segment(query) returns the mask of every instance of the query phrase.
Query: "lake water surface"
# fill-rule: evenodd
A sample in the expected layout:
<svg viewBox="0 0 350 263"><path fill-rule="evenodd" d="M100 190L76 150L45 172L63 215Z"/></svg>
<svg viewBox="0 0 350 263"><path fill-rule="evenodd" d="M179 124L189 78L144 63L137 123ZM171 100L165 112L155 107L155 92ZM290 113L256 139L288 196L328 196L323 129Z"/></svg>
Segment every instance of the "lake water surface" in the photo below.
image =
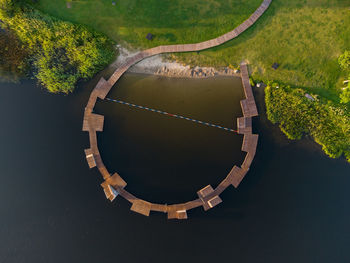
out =
<svg viewBox="0 0 350 263"><path fill-rule="evenodd" d="M243 161L244 155L241 151L242 140L243 136L215 128L209 127L147 111L138 110L124 105L104 101L99 102L95 110L105 116L105 130L99 137L102 158L110 171L117 171L128 183L128 189L137 196L158 203L174 203L185 202L196 198L196 192L200 189L209 184L217 185L223 180L235 164L240 165ZM244 97L240 78L224 78L201 80L176 79L172 80L157 77L130 75L118 83L109 95L110 98L116 98L133 103L204 121L213 123L230 128L236 128L236 118L242 115L239 101Z"/></svg>
<svg viewBox="0 0 350 263"><path fill-rule="evenodd" d="M349 262L350 226L350 165L343 159L333 160L324 155L318 146L308 139L295 142L287 140L278 129L267 121L264 113L254 121L255 132L260 134L257 154L249 172L238 189L229 188L221 196L224 202L206 213L201 207L188 212L189 219L184 221L168 221L165 214L155 213L148 218L131 212L129 203L119 197L112 203L106 200L100 184L102 180L97 169L88 170L83 150L89 146L87 133L81 132L83 111L90 92L98 78L88 84L84 84L73 94L66 96L49 94L35 85L30 79L17 84L1 83L0 107L2 114L0 134L1 156L0 215L0 262L179 262L284 262ZM196 198L196 191L209 184L216 186L233 166L242 162L244 155L240 150L242 139L240 135L153 113L130 108L109 101L98 101L95 112L105 115L105 131L99 135L99 146L104 162L111 172L117 171L128 183L127 189L135 195L150 201L165 203L181 202ZM241 116L239 101L243 96L240 79L224 78L200 80L169 79L150 76L127 74L116 85L108 96L137 104L218 124L230 128L236 128L236 117ZM255 90L259 111L263 112L263 90Z"/></svg>

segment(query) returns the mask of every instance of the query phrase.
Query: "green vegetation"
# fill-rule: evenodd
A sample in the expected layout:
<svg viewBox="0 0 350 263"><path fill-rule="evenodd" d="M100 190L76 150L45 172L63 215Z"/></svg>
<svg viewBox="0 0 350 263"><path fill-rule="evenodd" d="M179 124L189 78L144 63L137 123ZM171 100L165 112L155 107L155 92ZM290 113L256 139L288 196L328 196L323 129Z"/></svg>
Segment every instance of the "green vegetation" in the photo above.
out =
<svg viewBox="0 0 350 263"><path fill-rule="evenodd" d="M242 60L247 60L251 65L252 83L262 80L266 82L272 81L279 83L280 89L273 85L266 89L266 101L268 118L274 123L279 123L284 133L291 139L301 138L305 134L309 134L322 146L326 153L332 157L337 157L343 154L350 160L349 142L350 138L349 129L350 122L349 115L350 88L344 86L344 81L350 78L349 61L350 39L350 16L347 0L273 0L271 6L258 22L237 38L219 47L196 53L173 54L173 59L192 65L237 67ZM136 0L116 1L115 7L110 0L89 0L71 1L68 9L66 0L39 0L34 7L53 16L76 23L87 25L130 47L143 48L166 44L193 43L211 39L231 30L244 21L261 4L262 0ZM93 61L97 56L87 55L94 58L88 61L83 69L76 66L86 60L76 58L76 39L84 39L81 41L86 47L91 39L100 39L102 36L84 38L76 26L69 24L69 30L64 26L57 26L60 22L32 10L26 15L26 19L33 17L39 21L45 21L44 29L49 28L48 32L59 32L49 35L46 30L38 30L44 25L29 21L34 29L24 28L32 33L23 36L21 27L13 27L22 42L32 46L28 38L33 35L39 35L38 39L46 39L47 35L56 44L49 45L49 51L41 50L41 59L37 58L32 64L38 68L52 69L54 64L56 72L47 69L37 73L38 78L56 81L58 76L64 76L62 82L67 82L69 87L76 80L65 76L74 76L79 70L79 76L86 77L91 75ZM151 32L155 37L151 42L144 37ZM317 98L313 101L305 97L306 92ZM270 66L276 61L280 66L276 71ZM97 50L108 50L103 43ZM104 64L108 61L107 56L103 56ZM42 48L34 42L35 48ZM67 69L66 65L75 65ZM60 87L53 87L54 92ZM62 34L67 31L70 36ZM64 65L61 69L58 65ZM104 41L95 40L99 43Z"/></svg>
<svg viewBox="0 0 350 263"><path fill-rule="evenodd" d="M106 37L93 31L89 30L85 27L56 19L42 13L30 7L21 1L0 0L0 18L3 22L18 38L25 46L29 54L29 61L35 76L43 86L51 92L57 93L58 92L68 93L73 91L75 85L79 79L86 79L91 77L98 71L104 68L114 57L113 43Z"/></svg>
<svg viewBox="0 0 350 263"><path fill-rule="evenodd" d="M182 54L181 60L193 64L202 63L210 65L226 65L230 63L237 66L240 61L247 59L251 64L251 71L253 79L266 81L271 80L295 87L302 87L338 103L344 77L340 70L337 60L340 54L350 47L350 15L346 1L329 0L299 0L289 1L273 0L271 6L261 18L258 23L238 38L231 41L221 47L202 52L198 55ZM274 62L280 63L280 67L276 70L271 67Z"/></svg>
<svg viewBox="0 0 350 263"><path fill-rule="evenodd" d="M143 48L157 46L163 44L188 43L202 41L216 37L229 31L240 24L254 12L262 2L262 0L159 0L116 0L116 5L112 6L112 0L87 0L71 1L71 8L67 8L66 0L40 0L35 6L44 12L61 18L66 20L91 26L97 30L106 34L117 42L123 41L137 48ZM155 37L151 42L145 38L148 33L152 33Z"/></svg>
<svg viewBox="0 0 350 263"><path fill-rule="evenodd" d="M347 74L348 72L348 78L345 82L347 81L347 87L344 87L342 93L340 94L341 102L344 103L349 103L350 101L350 51L345 51L344 54L341 55L338 60L340 66Z"/></svg>
<svg viewBox="0 0 350 263"><path fill-rule="evenodd" d="M265 100L267 108L267 118L275 124L279 123L281 130L287 135L289 139L299 139L305 134L310 134L314 139L330 157L335 158L340 157L343 153L350 163L350 113L347 107L341 107L329 101L318 99L316 95L313 100L305 97L305 91L301 89L293 89L289 87L278 86L278 84L272 84L265 88Z"/></svg>
<svg viewBox="0 0 350 263"><path fill-rule="evenodd" d="M192 65L215 66L226 66L231 64L236 68L243 59L247 59L252 65L252 77L257 80L274 80L278 82L297 87L304 87L335 102L340 100L339 95L345 75L340 71L337 61L339 55L350 48L350 18L348 1L344 0L273 0L271 5L256 25L237 38L219 47L198 53L191 53L174 55L176 59ZM155 46L162 44L193 43L216 37L231 30L247 18L261 4L262 0L194 0L190 1L178 0L130 0L116 1L115 7L110 0L101 1L91 0L72 1L72 8L68 9L65 0L40 0L36 6L41 10L55 16L71 21L88 25L106 34L114 40L125 42L133 47L140 48ZM145 37L148 32L155 35L154 40L148 41ZM271 65L276 62L282 65L277 70L272 70Z"/></svg>
<svg viewBox="0 0 350 263"><path fill-rule="evenodd" d="M350 51L345 51L344 54L343 54L339 57L338 61L340 65L343 70L348 70L346 71L350 70Z"/></svg>
<svg viewBox="0 0 350 263"><path fill-rule="evenodd" d="M294 88L266 89L266 100L269 119L275 123L279 123L283 131L292 139L300 138L304 134L311 134L330 156L335 157L344 153L349 160L349 113L347 109L350 96L350 88L344 88L343 82L350 78L348 69L349 53L343 52L350 49L350 21L349 2L345 0L273 0L271 6L258 22L237 38L219 47L196 53L173 54L171 58L192 65L212 66L219 67L228 65L235 69L243 59L251 63L251 82L264 81L272 81ZM211 39L231 30L245 20L261 4L262 0L194 0L190 1L180 0L133 0L117 1L114 7L111 1L82 0L72 2L72 8L67 9L65 0L40 0L36 6L41 10L58 17L71 21L88 25L108 35L113 39L137 48L151 47L163 44L193 43ZM312 103L304 95L307 91L320 99ZM156 36L152 41L148 41L145 37L150 32ZM281 66L276 70L271 67L275 61Z"/></svg>
<svg viewBox="0 0 350 263"><path fill-rule="evenodd" d="M11 32L0 28L0 75L2 78L11 79L15 78L25 72L25 65L24 61L25 61L28 55L26 49L22 45L18 38Z"/></svg>

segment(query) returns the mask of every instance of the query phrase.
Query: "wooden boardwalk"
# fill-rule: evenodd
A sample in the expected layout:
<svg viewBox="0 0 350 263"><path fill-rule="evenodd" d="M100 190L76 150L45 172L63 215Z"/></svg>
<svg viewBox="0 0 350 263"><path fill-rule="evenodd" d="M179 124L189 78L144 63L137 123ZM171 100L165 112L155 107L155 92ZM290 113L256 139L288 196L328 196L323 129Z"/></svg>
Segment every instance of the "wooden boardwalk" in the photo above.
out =
<svg viewBox="0 0 350 263"><path fill-rule="evenodd" d="M188 210L201 206L206 210L210 209L222 202L220 195L225 189L231 185L237 187L246 175L255 156L258 139L258 135L252 133L252 117L258 116L258 113L249 79L248 67L245 63L241 63L241 77L245 95L245 99L241 101L241 105L243 116L237 119L238 134L239 133L244 135L242 147L242 151L246 152L246 157L241 167L234 166L227 176L215 189L210 184L197 192L198 198L185 203L169 205L165 204L154 204L138 198L125 190L127 183L122 179L118 173L110 174L103 162L99 152L96 132L103 132L104 116L92 112L98 98L104 99L112 87L118 80L131 66L147 57L163 53L197 51L206 49L220 45L238 36L256 22L269 6L272 0L264 0L258 9L244 22L233 30L217 38L200 43L179 45L160 46L142 51L130 58L117 69L108 80L101 78L92 92L85 108L83 124L83 131L89 132L90 149L85 149L86 158L90 168L97 167L105 180L101 185L108 199L112 201L119 195L126 199L132 204L131 210L146 216L152 211L167 213L169 219L186 219Z"/></svg>

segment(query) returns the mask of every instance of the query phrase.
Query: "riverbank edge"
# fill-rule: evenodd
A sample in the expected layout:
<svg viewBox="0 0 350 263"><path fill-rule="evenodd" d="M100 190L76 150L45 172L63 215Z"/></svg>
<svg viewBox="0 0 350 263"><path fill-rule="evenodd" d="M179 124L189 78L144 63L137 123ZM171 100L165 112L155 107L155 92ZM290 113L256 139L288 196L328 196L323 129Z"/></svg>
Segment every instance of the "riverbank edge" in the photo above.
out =
<svg viewBox="0 0 350 263"><path fill-rule="evenodd" d="M145 59L136 64L129 68L130 73L153 75L176 78L205 78L221 76L229 76L240 77L240 68L222 67L218 68L214 67L206 67L197 65L195 66L188 65L172 60L167 59L164 54L160 54ZM140 51L132 51L120 45L117 45L116 48L119 55L115 61L110 64L109 68L114 70L121 66L125 62L131 57L132 57Z"/></svg>

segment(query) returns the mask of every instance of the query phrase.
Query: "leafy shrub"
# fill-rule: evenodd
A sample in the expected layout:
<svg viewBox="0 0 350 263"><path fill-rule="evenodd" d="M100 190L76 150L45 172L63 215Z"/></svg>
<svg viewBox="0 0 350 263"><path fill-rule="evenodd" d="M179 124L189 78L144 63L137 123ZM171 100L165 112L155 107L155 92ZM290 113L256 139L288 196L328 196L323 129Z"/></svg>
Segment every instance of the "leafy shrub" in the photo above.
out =
<svg viewBox="0 0 350 263"><path fill-rule="evenodd" d="M342 69L347 72L350 71L350 51L345 51L338 59L339 64ZM340 94L340 98L342 103L349 103L350 101L350 80L347 87L343 89L342 93ZM350 72L348 78L349 80L350 78Z"/></svg>
<svg viewBox="0 0 350 263"><path fill-rule="evenodd" d="M317 100L313 101L306 98L304 89L293 89L289 87L281 87L276 84L271 84L265 88L265 101L267 109L267 117L274 124L278 123L282 131L286 134L289 139L299 139L305 134L310 134L317 143L321 145L326 154L333 158L336 158L344 154L350 163L350 114L347 107L337 106L329 101L324 102Z"/></svg>
<svg viewBox="0 0 350 263"><path fill-rule="evenodd" d="M4 29L0 29L0 70L3 74L8 75L16 76L24 72L25 66L24 62L28 55L26 50L22 46L22 44L16 36L10 32Z"/></svg>
<svg viewBox="0 0 350 263"><path fill-rule="evenodd" d="M100 70L112 60L114 55L113 43L106 37L83 26L62 21L44 14L24 4L16 4L8 0L0 0L2 5L6 7L0 14L0 18L18 37L26 46L30 54L30 64L32 65L34 74L41 84L51 92L57 93L59 92L68 93L73 91L75 85L79 79L86 79L91 77Z"/></svg>
<svg viewBox="0 0 350 263"><path fill-rule="evenodd" d="M343 70L350 70L350 51L348 51L346 50L338 59L338 61L340 65Z"/></svg>

